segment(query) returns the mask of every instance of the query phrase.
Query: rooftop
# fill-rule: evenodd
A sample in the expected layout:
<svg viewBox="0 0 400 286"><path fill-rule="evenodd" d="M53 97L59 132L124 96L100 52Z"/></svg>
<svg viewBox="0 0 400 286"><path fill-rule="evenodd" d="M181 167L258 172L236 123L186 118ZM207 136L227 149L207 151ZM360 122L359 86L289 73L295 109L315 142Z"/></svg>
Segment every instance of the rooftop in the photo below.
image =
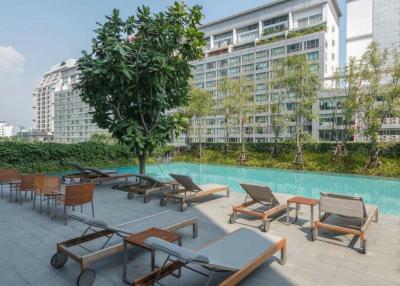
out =
<svg viewBox="0 0 400 286"><path fill-rule="evenodd" d="M268 233L287 238L288 247L287 254L287 263L283 266L278 263L276 259L270 259L240 285L360 285L400 286L400 217L381 215L378 223L372 223L368 232L368 252L365 256L357 251L359 243L350 236L325 234L314 242L309 240L308 208L304 207L300 212L299 221L287 227L285 215L272 222ZM32 211L32 203L26 199L22 207L14 202L8 201L8 191L0 203L0 243L1 247L0 264L1 281L5 285L73 285L80 272L78 264L70 260L63 268L56 270L50 266L50 259L56 250L56 243L80 235L86 227L70 218L67 227L63 223L63 218L59 216L56 220L50 220L46 213L41 214ZM183 229L183 246L194 249L211 242L241 227L256 228L260 222L242 219L232 226L228 221L232 206L242 202L244 198L243 194L235 193L228 199L222 197L211 199L200 204L194 204L184 213L179 212L179 204L169 204L164 208L160 207L158 198L154 196L150 203L144 204L141 197L127 201L125 193L111 189L111 185L96 186L94 203L96 218L105 220L110 224L117 224L162 212L167 210L175 216L177 220L184 218L199 217L199 236L195 239L191 238L191 229ZM122 254L118 254L113 257L101 260L92 265L97 274L95 285L125 285L122 281ZM138 249L132 249L129 257L128 276L131 280L148 272L150 267L150 255ZM163 280L164 285L202 285L207 281L204 277L184 269L181 280L173 277ZM157 263L161 262L161 256L157 253ZM288 195L277 194L284 200ZM83 211L89 213L90 208L86 207Z"/></svg>

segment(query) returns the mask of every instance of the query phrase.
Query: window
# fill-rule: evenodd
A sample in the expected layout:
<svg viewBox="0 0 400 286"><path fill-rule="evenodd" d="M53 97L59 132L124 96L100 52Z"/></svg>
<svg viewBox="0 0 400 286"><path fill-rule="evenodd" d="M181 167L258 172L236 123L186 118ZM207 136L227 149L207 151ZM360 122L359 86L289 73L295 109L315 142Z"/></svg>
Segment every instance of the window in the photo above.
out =
<svg viewBox="0 0 400 286"><path fill-rule="evenodd" d="M278 25L266 28L263 31L264 35L268 35L284 31L287 27L287 25L285 24L282 24Z"/></svg>
<svg viewBox="0 0 400 286"><path fill-rule="evenodd" d="M263 84L257 84L256 87L256 91L265 91L266 89L266 85L262 83Z"/></svg>
<svg viewBox="0 0 400 286"><path fill-rule="evenodd" d="M254 79L254 74L248 74L250 75L245 75L244 78L246 81L253 81Z"/></svg>
<svg viewBox="0 0 400 286"><path fill-rule="evenodd" d="M332 40L332 47L335 47L335 40Z"/></svg>
<svg viewBox="0 0 400 286"><path fill-rule="evenodd" d="M216 86L216 82L214 81L209 81L207 82L206 83L206 88L212 88Z"/></svg>
<svg viewBox="0 0 400 286"><path fill-rule="evenodd" d="M204 88L204 83L197 83L196 86L198 88Z"/></svg>
<svg viewBox="0 0 400 286"><path fill-rule="evenodd" d="M319 58L319 52L317 51L315 52L313 52L307 53L307 56L308 60L312 61L313 60L318 60Z"/></svg>
<svg viewBox="0 0 400 286"><path fill-rule="evenodd" d="M267 68L267 63L266 61L264 62L260 62L256 64L256 70L266 70Z"/></svg>
<svg viewBox="0 0 400 286"><path fill-rule="evenodd" d="M332 53L332 60L335 60L335 53Z"/></svg>
<svg viewBox="0 0 400 286"><path fill-rule="evenodd" d="M204 73L199 74L195 75L195 79L196 81L200 81L204 80Z"/></svg>
<svg viewBox="0 0 400 286"><path fill-rule="evenodd" d="M336 32L335 31L335 26L332 26L332 33Z"/></svg>
<svg viewBox="0 0 400 286"><path fill-rule="evenodd" d="M222 69L218 71L218 76L222 77L227 75L227 69Z"/></svg>
<svg viewBox="0 0 400 286"><path fill-rule="evenodd" d="M231 75L235 74L240 73L240 68L239 66L237 67L233 67L229 68L229 74Z"/></svg>
<svg viewBox="0 0 400 286"><path fill-rule="evenodd" d="M267 52L266 50L264 51L260 51L256 53L256 59L261 59L267 57Z"/></svg>
<svg viewBox="0 0 400 286"><path fill-rule="evenodd" d="M214 71L212 72L207 72L206 74L206 78L207 80L212 79L216 77L216 72Z"/></svg>
<svg viewBox="0 0 400 286"><path fill-rule="evenodd" d="M219 60L218 63L218 67L226 67L227 65L227 59L222 59L224 60Z"/></svg>
<svg viewBox="0 0 400 286"><path fill-rule="evenodd" d="M241 28L236 31L239 33L241 33L249 31L256 30L258 29L258 23L254 23L256 24L249 25L245 27Z"/></svg>
<svg viewBox="0 0 400 286"><path fill-rule="evenodd" d="M243 68L244 73L245 72L249 71L253 71L254 69L254 64L247 64L249 65L244 65Z"/></svg>
<svg viewBox="0 0 400 286"><path fill-rule="evenodd" d="M255 95L255 101L259 103L268 101L268 95L266 94L258 94L260 95ZM256 118L257 120L257 117Z"/></svg>
<svg viewBox="0 0 400 286"><path fill-rule="evenodd" d="M240 57L238 56L230 58L229 59L229 63L232 65L239 64L240 62Z"/></svg>
<svg viewBox="0 0 400 286"><path fill-rule="evenodd" d="M306 49L311 49L319 47L319 39L313 39L315 40L310 40L304 43L306 44Z"/></svg>
<svg viewBox="0 0 400 286"><path fill-rule="evenodd" d="M266 116L255 116L255 122L258 123L265 123L266 121Z"/></svg>
<svg viewBox="0 0 400 286"><path fill-rule="evenodd" d="M311 64L310 66L310 70L313 72L318 72L319 70L319 64Z"/></svg>
<svg viewBox="0 0 400 286"><path fill-rule="evenodd" d="M287 53L291 53L296 52L301 50L301 44L299 43L295 43L297 44L292 44L287 46Z"/></svg>
<svg viewBox="0 0 400 286"><path fill-rule="evenodd" d="M244 55L243 54L242 59L243 62L250 61L254 60L254 54L246 54L248 55Z"/></svg>
<svg viewBox="0 0 400 286"><path fill-rule="evenodd" d="M284 54L285 52L285 47L279 47L271 49L271 56L275 56L277 55Z"/></svg>
<svg viewBox="0 0 400 286"><path fill-rule="evenodd" d="M319 14L311 16L309 18L309 24L312 25L319 24L322 20L322 14Z"/></svg>
<svg viewBox="0 0 400 286"><path fill-rule="evenodd" d="M265 80L267 77L267 73L260 73L256 74L256 80Z"/></svg>
<svg viewBox="0 0 400 286"><path fill-rule="evenodd" d="M286 14L287 15L283 15L270 19L269 19L263 22L263 25L266 26L276 24L282 22L288 21L288 15Z"/></svg>
<svg viewBox="0 0 400 286"><path fill-rule="evenodd" d="M206 68L208 69L212 69L216 67L216 66L215 62L208 62L210 63L206 63Z"/></svg>
<svg viewBox="0 0 400 286"><path fill-rule="evenodd" d="M299 28L303 27L306 27L308 24L308 17L304 18L298 19L297 24L298 22L298 26Z"/></svg>

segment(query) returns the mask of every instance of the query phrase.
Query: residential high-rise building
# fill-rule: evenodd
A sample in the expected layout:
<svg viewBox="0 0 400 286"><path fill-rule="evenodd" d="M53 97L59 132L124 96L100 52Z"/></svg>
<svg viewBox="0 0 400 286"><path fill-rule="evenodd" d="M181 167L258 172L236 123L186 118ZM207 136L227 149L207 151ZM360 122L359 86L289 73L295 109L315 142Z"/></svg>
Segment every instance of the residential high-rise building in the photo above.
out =
<svg viewBox="0 0 400 286"><path fill-rule="evenodd" d="M381 47L390 49L395 45L400 45L400 0L347 0L347 15L346 56L347 60L351 57L358 58L364 53L369 44L373 41L378 42Z"/></svg>
<svg viewBox="0 0 400 286"><path fill-rule="evenodd" d="M6 122L4 121L0 121L0 137L10 137L14 135L13 128L14 130L14 126L10 125Z"/></svg>
<svg viewBox="0 0 400 286"><path fill-rule="evenodd" d="M40 132L45 132L50 135L54 135L54 142L61 143L74 143L88 141L93 134L101 133L105 133L105 131L92 122L92 117L90 114L91 109L87 104L82 101L79 95L79 91L73 89L78 77L78 71L76 65L76 60L70 59L51 68L51 71L45 74L34 94L35 106L35 129Z"/></svg>
<svg viewBox="0 0 400 286"><path fill-rule="evenodd" d="M203 25L201 29L205 34L207 44L204 59L192 63L194 76L194 86L206 89L214 95L218 106L221 96L218 92L219 81L225 76L235 79L242 76L249 80L255 81L256 89L254 99L256 103L263 104L270 102L277 97L284 97L283 101L285 107L289 112L293 104L286 98L285 93L268 90L266 81L270 78L273 64L283 58L291 55L306 54L310 62L311 68L323 79L330 78L339 65L339 19L341 12L336 0L280 0ZM269 142L273 136L270 124L270 114L266 112L258 112L249 121L257 123L257 127L253 128L254 124L246 124L246 131L245 140L249 142ZM207 119L204 137L207 142L225 142L224 117L218 115ZM332 116L332 100L327 97L323 97L320 103L315 104L314 110L319 112L324 121L328 122ZM320 136L320 130L325 127L319 125L319 117L303 126L317 141ZM238 128L232 127L230 141L239 142ZM281 137L289 137L294 135L294 126L289 126Z"/></svg>

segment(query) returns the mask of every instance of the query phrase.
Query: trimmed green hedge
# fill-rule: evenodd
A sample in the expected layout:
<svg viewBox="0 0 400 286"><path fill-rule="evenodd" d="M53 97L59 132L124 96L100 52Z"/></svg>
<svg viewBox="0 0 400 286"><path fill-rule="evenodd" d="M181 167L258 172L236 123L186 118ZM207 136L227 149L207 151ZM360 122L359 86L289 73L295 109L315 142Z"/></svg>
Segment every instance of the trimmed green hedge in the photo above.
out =
<svg viewBox="0 0 400 286"><path fill-rule="evenodd" d="M303 150L306 152L321 154L326 153L331 153L334 149L336 144L333 142L307 142L302 145ZM379 146L380 152L380 156L391 158L400 158L400 143L396 143L380 143ZM368 156L370 151L371 146L370 143L354 142L348 142L346 146L350 154L357 155L361 155ZM274 143L246 143L247 150L257 152L269 152L274 145ZM291 154L295 152L296 143L292 141L288 141L286 142L278 143L279 149L281 153L286 154ZM203 147L210 150L222 151L225 145L224 143L202 143ZM230 143L231 150L238 151L241 147L240 143ZM196 144L193 144L194 149Z"/></svg>
<svg viewBox="0 0 400 286"><path fill-rule="evenodd" d="M66 162L78 162L84 165L96 167L108 167L132 164L135 157L126 146L119 144L107 144L92 142L73 144L41 143L5 142L0 142L0 168L18 168L23 172L29 173L47 171L55 171L67 169Z"/></svg>

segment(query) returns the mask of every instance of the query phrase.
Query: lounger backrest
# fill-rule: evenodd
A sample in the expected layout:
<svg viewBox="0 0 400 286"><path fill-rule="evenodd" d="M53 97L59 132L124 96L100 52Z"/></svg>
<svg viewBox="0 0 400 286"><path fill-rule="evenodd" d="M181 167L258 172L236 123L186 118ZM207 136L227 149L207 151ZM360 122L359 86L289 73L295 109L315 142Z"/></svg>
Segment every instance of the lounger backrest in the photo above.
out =
<svg viewBox="0 0 400 286"><path fill-rule="evenodd" d="M269 186L264 186L249 184L240 183L241 186L253 200L265 204L271 204L273 205L280 204L279 200L276 198Z"/></svg>
<svg viewBox="0 0 400 286"><path fill-rule="evenodd" d="M196 192L200 192L201 190L201 188L193 182L192 178L190 176L174 174L168 174L173 178L180 184L188 191Z"/></svg>
<svg viewBox="0 0 400 286"><path fill-rule="evenodd" d="M152 177L145 175L138 175L140 174L136 175L137 177L142 179L146 181L155 185L163 185L163 183Z"/></svg>
<svg viewBox="0 0 400 286"><path fill-rule="evenodd" d="M110 177L110 174L105 173L97 169L93 168L85 168L85 170L87 170L98 175L100 175L104 177Z"/></svg>
<svg viewBox="0 0 400 286"><path fill-rule="evenodd" d="M350 217L363 218L367 216L366 209L362 198L360 197L349 196L330 193L321 193L320 202L320 212L330 213Z"/></svg>
<svg viewBox="0 0 400 286"><path fill-rule="evenodd" d="M209 263L209 258L203 255L201 255L194 251L188 249L166 241L156 237L150 237L143 242L147 247L161 251L172 256L180 261L185 264L192 263L196 263L205 264Z"/></svg>
<svg viewBox="0 0 400 286"><path fill-rule="evenodd" d="M78 163L74 162L67 162L66 165L70 166L82 172L84 172L84 168Z"/></svg>
<svg viewBox="0 0 400 286"><path fill-rule="evenodd" d="M95 219L91 217L85 215L81 213L75 212L71 212L73 213L69 216L72 218L87 225L95 227L107 229L108 227L107 223L101 220Z"/></svg>

